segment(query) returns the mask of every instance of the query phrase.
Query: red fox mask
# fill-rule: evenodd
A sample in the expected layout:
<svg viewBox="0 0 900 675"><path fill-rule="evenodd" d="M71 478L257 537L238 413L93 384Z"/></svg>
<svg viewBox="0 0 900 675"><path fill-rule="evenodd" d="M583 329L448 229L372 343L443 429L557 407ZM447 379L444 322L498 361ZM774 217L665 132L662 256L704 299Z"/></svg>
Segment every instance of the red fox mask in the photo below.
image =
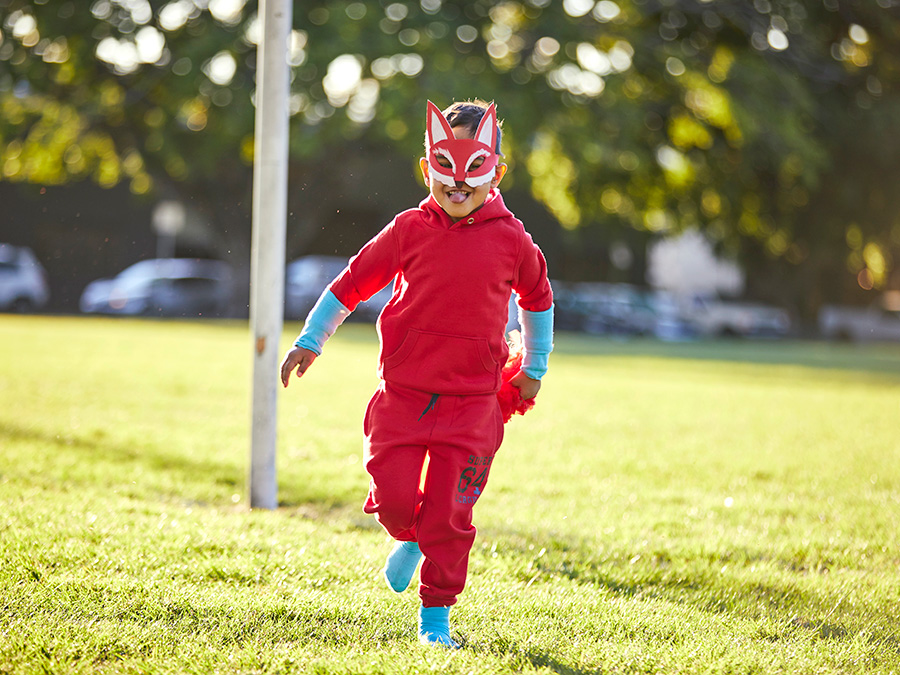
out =
<svg viewBox="0 0 900 675"><path fill-rule="evenodd" d="M488 108L481 120L473 139L456 139L451 127L441 112L432 102L427 101L426 139L427 143L427 159L431 175L440 182L452 188L461 182L475 188L492 181L499 158L496 152L497 130L496 111L493 102Z"/></svg>

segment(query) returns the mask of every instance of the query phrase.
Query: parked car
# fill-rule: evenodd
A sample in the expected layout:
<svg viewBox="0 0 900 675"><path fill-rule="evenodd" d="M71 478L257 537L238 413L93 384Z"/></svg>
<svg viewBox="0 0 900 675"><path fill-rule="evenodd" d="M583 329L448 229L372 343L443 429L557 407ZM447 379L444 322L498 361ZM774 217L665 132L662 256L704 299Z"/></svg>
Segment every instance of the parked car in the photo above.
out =
<svg viewBox="0 0 900 675"><path fill-rule="evenodd" d="M663 315L653 297L635 286L623 283L608 283L596 282L568 283L553 281L555 305L555 325L562 330L574 330L599 335L624 336L660 336L660 330L666 336L676 333L676 327L670 325L675 320L667 315Z"/></svg>
<svg viewBox="0 0 900 675"><path fill-rule="evenodd" d="M825 306L819 311L818 320L820 334L827 339L855 341L900 341L900 291L889 291L867 307L833 306Z"/></svg>
<svg viewBox="0 0 900 675"><path fill-rule="evenodd" d="M657 290L648 293L647 300L655 315L655 320L653 334L659 339L665 341L681 341L695 339L698 334L697 328L682 312L677 296L669 291Z"/></svg>
<svg viewBox="0 0 900 675"><path fill-rule="evenodd" d="M90 313L153 316L213 316L225 314L230 296L231 282L231 269L226 263L214 260L183 258L161 258L141 261L128 267L112 279L102 279L91 282L83 291L79 303L82 312Z"/></svg>
<svg viewBox="0 0 900 675"><path fill-rule="evenodd" d="M299 258L289 263L286 269L285 292L285 318L303 320L330 282L346 267L348 259L336 256L311 255ZM374 322L392 295L392 288L390 284L366 301L360 304L349 318L359 320Z"/></svg>
<svg viewBox="0 0 900 675"><path fill-rule="evenodd" d="M652 312L643 301L639 292L632 287L624 284L606 283L583 283L576 286L579 305L583 314L581 330L591 334L620 336L645 335L652 331L653 317Z"/></svg>
<svg viewBox="0 0 900 675"><path fill-rule="evenodd" d="M30 248L0 243L0 311L26 312L42 308L49 301L49 286L45 270Z"/></svg>
<svg viewBox="0 0 900 675"><path fill-rule="evenodd" d="M312 255L299 258L287 264L285 279L285 317L292 319L304 319L319 297L324 289L343 269L347 264L347 260L341 257Z"/></svg>
<svg viewBox="0 0 900 675"><path fill-rule="evenodd" d="M551 279L550 281L553 292L554 310L554 329L559 330L579 331L582 329L583 315L573 283Z"/></svg>
<svg viewBox="0 0 900 675"><path fill-rule="evenodd" d="M613 284L586 282L565 283L550 281L554 291L555 311L555 326L560 329L599 334L612 332L613 328L610 306Z"/></svg>
<svg viewBox="0 0 900 675"><path fill-rule="evenodd" d="M791 321L789 313L781 308L764 304L723 300L712 296L696 295L682 300L682 315L695 326L699 334L710 337L784 337L791 331Z"/></svg>

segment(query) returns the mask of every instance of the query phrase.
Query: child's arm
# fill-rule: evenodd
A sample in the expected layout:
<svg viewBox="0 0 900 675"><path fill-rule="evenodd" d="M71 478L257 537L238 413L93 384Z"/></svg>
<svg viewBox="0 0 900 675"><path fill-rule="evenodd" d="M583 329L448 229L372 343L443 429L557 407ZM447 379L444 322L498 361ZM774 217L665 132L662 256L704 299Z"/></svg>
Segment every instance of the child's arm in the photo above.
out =
<svg viewBox="0 0 900 675"><path fill-rule="evenodd" d="M536 397L541 387L541 381L533 379L527 376L523 371L519 371L516 375L509 380L510 384L518 389L523 400L527 401Z"/></svg>
<svg viewBox="0 0 900 675"><path fill-rule="evenodd" d="M317 356L321 354L324 343L344 320L358 305L386 286L399 270L397 241L393 228L396 218L349 260L348 265L326 289L308 315L303 328L292 349L286 353L281 366L281 381L287 388L292 371L297 368L297 376L301 377Z"/></svg>
<svg viewBox="0 0 900 675"><path fill-rule="evenodd" d="M541 251L533 242L529 234L525 233L516 273L513 289L517 294L518 316L523 341L523 358L520 371L508 382L519 389L522 399L527 401L535 397L540 389L540 380L547 371L549 355L553 348L553 299L552 290L547 275L546 261Z"/></svg>
<svg viewBox="0 0 900 675"><path fill-rule="evenodd" d="M281 364L280 370L282 383L284 387L288 386L291 374L296 368L298 377L302 377L317 356L313 351L304 348L295 346L286 353Z"/></svg>
<svg viewBox="0 0 900 675"><path fill-rule="evenodd" d="M281 364L281 380L284 387L288 386L292 372L296 369L298 378L302 376L318 355L321 355L324 343L351 312L337 299L330 289L326 289L308 315L303 328L292 349L287 352Z"/></svg>
<svg viewBox="0 0 900 675"><path fill-rule="evenodd" d="M519 308L519 322L522 329L523 353L523 359L521 369L509 382L518 388L523 399L529 400L535 397L539 391L541 384L540 380L547 371L549 355L553 348L553 305L548 309L544 311L530 311Z"/></svg>

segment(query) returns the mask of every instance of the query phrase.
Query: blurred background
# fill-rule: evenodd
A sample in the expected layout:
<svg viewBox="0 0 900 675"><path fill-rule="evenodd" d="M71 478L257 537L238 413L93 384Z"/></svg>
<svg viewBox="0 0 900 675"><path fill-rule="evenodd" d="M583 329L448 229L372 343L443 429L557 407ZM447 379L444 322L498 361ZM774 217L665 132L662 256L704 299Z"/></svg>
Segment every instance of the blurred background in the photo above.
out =
<svg viewBox="0 0 900 675"><path fill-rule="evenodd" d="M290 54L292 80L286 316L299 319L342 263L396 214L427 196L415 164L422 153L425 100L440 106L475 97L498 102L508 173L503 196L547 255L561 329L681 340L706 335L786 336L900 340L900 38L900 0L575 0L294 2ZM256 3L243 0L0 0L0 311L246 317L248 301L256 48L261 36ZM372 320L382 299L376 298L359 319Z"/></svg>

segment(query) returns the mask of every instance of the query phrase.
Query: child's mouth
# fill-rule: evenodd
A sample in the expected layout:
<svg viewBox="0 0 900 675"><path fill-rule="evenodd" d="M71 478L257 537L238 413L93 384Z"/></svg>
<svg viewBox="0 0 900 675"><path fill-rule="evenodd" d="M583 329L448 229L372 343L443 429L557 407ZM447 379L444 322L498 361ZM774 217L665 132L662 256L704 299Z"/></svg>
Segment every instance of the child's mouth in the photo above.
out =
<svg viewBox="0 0 900 675"><path fill-rule="evenodd" d="M457 204L463 203L468 197L470 193L460 190L449 190L447 193L449 201L452 203Z"/></svg>

